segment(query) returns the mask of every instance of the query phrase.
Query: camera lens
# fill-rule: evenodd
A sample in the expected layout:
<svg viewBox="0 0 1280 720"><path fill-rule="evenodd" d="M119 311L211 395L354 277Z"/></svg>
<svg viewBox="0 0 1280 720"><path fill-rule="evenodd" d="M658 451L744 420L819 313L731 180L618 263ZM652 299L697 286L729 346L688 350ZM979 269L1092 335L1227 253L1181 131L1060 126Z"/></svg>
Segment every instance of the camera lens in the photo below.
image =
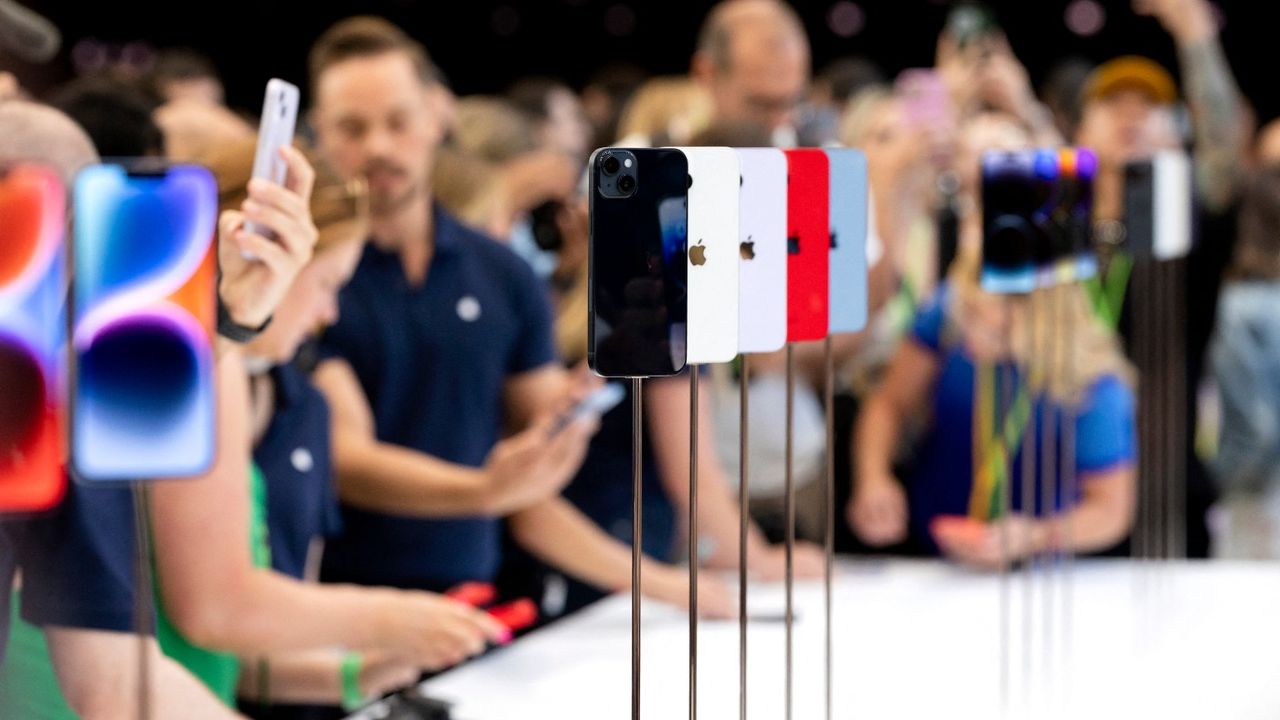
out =
<svg viewBox="0 0 1280 720"><path fill-rule="evenodd" d="M621 168L621 164L616 156L610 155L603 160L602 167L605 173L609 175L616 174Z"/></svg>
<svg viewBox="0 0 1280 720"><path fill-rule="evenodd" d="M634 177L627 175L619 178L617 185L619 190L624 193L630 193L635 189L636 181Z"/></svg>

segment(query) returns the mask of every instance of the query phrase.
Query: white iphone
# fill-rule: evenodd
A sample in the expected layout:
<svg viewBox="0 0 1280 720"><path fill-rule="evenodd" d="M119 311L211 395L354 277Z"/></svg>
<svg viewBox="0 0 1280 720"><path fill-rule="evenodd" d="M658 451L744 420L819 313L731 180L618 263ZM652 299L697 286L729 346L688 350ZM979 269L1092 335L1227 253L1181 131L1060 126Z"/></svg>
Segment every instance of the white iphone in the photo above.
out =
<svg viewBox="0 0 1280 720"><path fill-rule="evenodd" d="M862 151L854 149L834 148L825 150L829 160L830 178L830 199L829 334L858 332L866 326L868 313L866 240L868 227L868 187L866 158Z"/></svg>
<svg viewBox="0 0 1280 720"><path fill-rule="evenodd" d="M767 353L779 350L785 345L787 332L787 164L784 151L773 148L736 149L740 164L739 262L740 266L739 310L739 353Z"/></svg>
<svg viewBox="0 0 1280 720"><path fill-rule="evenodd" d="M680 147L688 159L689 175L688 202L688 306L686 355L688 364L707 364L733 361L738 352L739 248L739 194L740 174L738 154L728 147Z"/></svg>
<svg viewBox="0 0 1280 720"><path fill-rule="evenodd" d="M293 143L299 106L300 93L298 87L282 79L271 79L267 84L256 149L252 177L266 180L283 186L288 168L278 152L280 148ZM246 229L271 238L271 232L247 222Z"/></svg>

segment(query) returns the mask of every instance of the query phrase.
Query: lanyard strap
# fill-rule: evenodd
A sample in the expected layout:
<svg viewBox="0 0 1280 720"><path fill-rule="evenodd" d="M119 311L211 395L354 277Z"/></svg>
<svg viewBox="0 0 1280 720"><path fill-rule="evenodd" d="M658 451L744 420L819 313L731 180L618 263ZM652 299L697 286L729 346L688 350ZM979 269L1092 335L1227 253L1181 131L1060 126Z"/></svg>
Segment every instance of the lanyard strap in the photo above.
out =
<svg viewBox="0 0 1280 720"><path fill-rule="evenodd" d="M1027 428L1031 413L1030 394L1025 383L1020 382L1013 404L999 432L995 429L994 407L996 400L995 366L991 363L981 363L977 368L977 384L975 438L975 476L970 498L969 517L987 521L998 518L1002 513L1001 498L1004 484L1008 482L1008 470L1010 466L1011 449L1018 447Z"/></svg>
<svg viewBox="0 0 1280 720"><path fill-rule="evenodd" d="M1109 262L1106 273L1097 275L1084 281L1083 285L1087 292L1095 312L1112 331L1117 328L1121 314L1133 265L1132 259L1125 253L1116 253Z"/></svg>

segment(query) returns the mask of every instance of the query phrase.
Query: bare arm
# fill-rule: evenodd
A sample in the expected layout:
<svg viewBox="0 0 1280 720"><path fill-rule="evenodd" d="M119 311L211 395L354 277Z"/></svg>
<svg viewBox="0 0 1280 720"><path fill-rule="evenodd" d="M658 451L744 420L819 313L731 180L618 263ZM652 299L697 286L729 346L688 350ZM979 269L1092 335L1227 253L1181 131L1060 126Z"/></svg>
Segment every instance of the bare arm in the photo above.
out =
<svg viewBox="0 0 1280 720"><path fill-rule="evenodd" d="M151 487L150 496L160 594L169 617L188 640L205 647L245 655L324 647L389 650L429 667L443 667L481 650L485 636L496 638L500 630L481 614L431 594L336 585L310 585L252 565L249 538L250 499L249 492L248 389L239 354L232 352L218 366L218 456L211 472L200 478L158 482Z"/></svg>
<svg viewBox="0 0 1280 720"><path fill-rule="evenodd" d="M911 416L922 416L939 370L937 360L928 349L911 338L901 342L891 361L885 378L863 407L856 424L853 463L855 469L854 490L846 513L850 526L864 542L874 546L890 545L907 538L907 503L904 490L893 474L893 463L904 425Z"/></svg>
<svg viewBox="0 0 1280 720"><path fill-rule="evenodd" d="M369 510L422 517L453 517L471 514L489 514L496 501L482 470L443 461L435 457L377 439L372 412L353 371L345 361L335 359L322 362L314 376L314 382L326 397L332 413L334 462L340 494L344 502Z"/></svg>
<svg viewBox="0 0 1280 720"><path fill-rule="evenodd" d="M914 340L909 338L901 342L891 361L881 384L869 398L859 417L855 430L856 435L854 464L859 483L891 476L894 461L904 422L911 417L921 417L926 409L929 395L939 372L938 361L929 350Z"/></svg>
<svg viewBox="0 0 1280 720"><path fill-rule="evenodd" d="M631 549L608 535L567 501L556 498L529 508L509 518L512 533L521 546L539 559L578 580L609 592L625 590L631 587ZM688 584L685 572L667 564L645 557L642 562L642 591L646 596L683 607L688 607ZM702 577L699 582L700 610L706 615L723 616L732 614L732 605L722 585L713 579Z"/></svg>
<svg viewBox="0 0 1280 720"><path fill-rule="evenodd" d="M1177 47L1183 82L1194 125L1197 189L1211 210L1223 210L1232 200L1237 190L1250 131L1242 98L1218 38L1217 23L1210 6L1205 0L1135 0L1133 7L1137 13L1155 17L1172 37Z"/></svg>
<svg viewBox="0 0 1280 720"><path fill-rule="evenodd" d="M241 672L238 693L242 699L267 705L278 703L339 705L344 701L341 671L344 653L333 650L319 650L274 656L267 661L250 660L245 663ZM359 685L362 698L373 698L398 688L408 686L418 679L420 673L416 667L385 655L365 654L359 671Z"/></svg>
<svg viewBox="0 0 1280 720"><path fill-rule="evenodd" d="M44 630L60 687L69 705L76 714L85 720L113 720L140 716L138 705L138 655L140 648L145 647L153 674L150 680L150 705L152 714L158 718L179 717L195 720L230 720L243 717L224 705L202 684L184 668L161 653L154 639L141 640L133 634L51 626Z"/></svg>

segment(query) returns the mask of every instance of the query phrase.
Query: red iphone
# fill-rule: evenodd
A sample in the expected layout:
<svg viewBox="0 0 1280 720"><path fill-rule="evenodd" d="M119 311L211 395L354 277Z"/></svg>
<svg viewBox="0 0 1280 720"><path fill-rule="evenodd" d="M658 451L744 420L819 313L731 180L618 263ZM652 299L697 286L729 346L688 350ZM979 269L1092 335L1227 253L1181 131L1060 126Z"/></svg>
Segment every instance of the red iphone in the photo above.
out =
<svg viewBox="0 0 1280 720"><path fill-rule="evenodd" d="M819 149L795 149L786 151L788 171L787 214L788 259L787 264L788 307L787 342L819 340L827 336L829 320L829 262L831 242L829 208L829 162L826 153Z"/></svg>

